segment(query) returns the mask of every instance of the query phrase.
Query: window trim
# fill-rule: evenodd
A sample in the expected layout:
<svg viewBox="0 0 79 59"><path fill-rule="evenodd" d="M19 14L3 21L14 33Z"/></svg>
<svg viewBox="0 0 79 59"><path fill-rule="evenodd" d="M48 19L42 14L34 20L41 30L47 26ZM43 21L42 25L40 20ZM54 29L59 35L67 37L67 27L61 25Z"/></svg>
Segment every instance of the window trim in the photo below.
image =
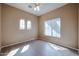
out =
<svg viewBox="0 0 79 59"><path fill-rule="evenodd" d="M32 26L32 24L31 20L27 20L27 30L31 30ZM30 24L30 25L29 26L29 24Z"/></svg>
<svg viewBox="0 0 79 59"><path fill-rule="evenodd" d="M44 23L44 35L49 37L61 38L61 22L61 17L56 17L54 18L49 20L45 20ZM58 18L60 21L60 29L59 27L60 31L59 35L60 35L59 37L57 36L53 36L52 30L54 29L51 30L51 35L46 35L45 32L45 22L50 21L52 21Z"/></svg>
<svg viewBox="0 0 79 59"><path fill-rule="evenodd" d="M25 19L20 19L19 22L19 29L21 30L25 30L26 26L26 24Z"/></svg>

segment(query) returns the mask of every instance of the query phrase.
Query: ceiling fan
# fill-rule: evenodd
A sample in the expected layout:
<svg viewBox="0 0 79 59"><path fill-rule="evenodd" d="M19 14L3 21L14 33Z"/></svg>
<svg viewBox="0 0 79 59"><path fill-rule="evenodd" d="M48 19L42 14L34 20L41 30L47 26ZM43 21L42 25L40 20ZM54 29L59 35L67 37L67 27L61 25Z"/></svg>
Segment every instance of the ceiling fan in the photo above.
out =
<svg viewBox="0 0 79 59"><path fill-rule="evenodd" d="M34 6L34 11L40 11L40 4L39 3L35 3Z"/></svg>
<svg viewBox="0 0 79 59"><path fill-rule="evenodd" d="M33 3L28 5L29 8L33 8L34 11L40 11L40 7L44 4L38 3Z"/></svg>

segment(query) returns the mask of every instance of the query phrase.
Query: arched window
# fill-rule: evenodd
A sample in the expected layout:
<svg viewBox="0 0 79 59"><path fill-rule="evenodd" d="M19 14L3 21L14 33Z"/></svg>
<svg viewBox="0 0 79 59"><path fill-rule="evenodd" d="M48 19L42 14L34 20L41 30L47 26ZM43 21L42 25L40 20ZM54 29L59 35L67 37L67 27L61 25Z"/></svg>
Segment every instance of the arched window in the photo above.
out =
<svg viewBox="0 0 79 59"><path fill-rule="evenodd" d="M25 20L24 19L20 19L19 25L21 26L19 26L20 30L24 30L25 28Z"/></svg>
<svg viewBox="0 0 79 59"><path fill-rule="evenodd" d="M30 30L31 28L31 21L29 19L27 22L27 30Z"/></svg>

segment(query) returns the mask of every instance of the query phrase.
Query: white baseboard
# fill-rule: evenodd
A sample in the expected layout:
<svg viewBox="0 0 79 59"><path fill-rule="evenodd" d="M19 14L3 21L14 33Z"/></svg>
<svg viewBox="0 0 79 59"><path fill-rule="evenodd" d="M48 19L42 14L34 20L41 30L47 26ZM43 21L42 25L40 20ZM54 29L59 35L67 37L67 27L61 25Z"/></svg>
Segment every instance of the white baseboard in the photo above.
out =
<svg viewBox="0 0 79 59"><path fill-rule="evenodd" d="M41 40L52 43L53 44L54 44L67 48L77 51L79 50L77 48L69 47L58 44L45 40L42 39L38 39Z"/></svg>
<svg viewBox="0 0 79 59"><path fill-rule="evenodd" d="M0 53L1 51L1 46L0 48Z"/></svg>
<svg viewBox="0 0 79 59"><path fill-rule="evenodd" d="M27 41L28 40L24 41L23 41L11 44L7 45L1 47L0 50L5 47L6 47L18 44L25 42L32 41L32 40L36 40L37 39L33 38L31 39ZM61 45L54 43L52 44L54 44L64 47L75 50L76 52L77 50L79 54L79 49L71 47L69 47ZM40 40L48 42L47 40L39 39ZM53 43L51 42L49 43Z"/></svg>
<svg viewBox="0 0 79 59"><path fill-rule="evenodd" d="M79 53L79 48L78 50L78 55Z"/></svg>
<svg viewBox="0 0 79 59"><path fill-rule="evenodd" d="M24 41L22 41L15 43L3 46L1 46L1 49L5 47L6 47L18 44L30 41L35 40L37 39L33 38L32 39Z"/></svg>

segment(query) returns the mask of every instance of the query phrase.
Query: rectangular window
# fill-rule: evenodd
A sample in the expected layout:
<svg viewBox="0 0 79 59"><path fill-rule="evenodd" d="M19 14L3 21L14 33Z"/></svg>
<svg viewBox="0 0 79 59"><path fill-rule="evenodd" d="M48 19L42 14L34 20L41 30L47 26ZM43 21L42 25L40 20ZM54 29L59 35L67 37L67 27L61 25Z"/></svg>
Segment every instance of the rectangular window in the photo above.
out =
<svg viewBox="0 0 79 59"><path fill-rule="evenodd" d="M45 30L44 31L46 32L44 32L46 36L49 36L58 37L59 39L60 35L60 18L54 18L56 19L49 20L44 22L44 26Z"/></svg>
<svg viewBox="0 0 79 59"><path fill-rule="evenodd" d="M24 19L20 19L19 26L20 30L24 30L25 28L25 20Z"/></svg>
<svg viewBox="0 0 79 59"><path fill-rule="evenodd" d="M27 23L27 30L30 30L31 28L31 21L28 20Z"/></svg>
<svg viewBox="0 0 79 59"><path fill-rule="evenodd" d="M45 35L50 36L51 36L51 30L52 30L50 25L50 21L47 21L44 23L45 27Z"/></svg>

